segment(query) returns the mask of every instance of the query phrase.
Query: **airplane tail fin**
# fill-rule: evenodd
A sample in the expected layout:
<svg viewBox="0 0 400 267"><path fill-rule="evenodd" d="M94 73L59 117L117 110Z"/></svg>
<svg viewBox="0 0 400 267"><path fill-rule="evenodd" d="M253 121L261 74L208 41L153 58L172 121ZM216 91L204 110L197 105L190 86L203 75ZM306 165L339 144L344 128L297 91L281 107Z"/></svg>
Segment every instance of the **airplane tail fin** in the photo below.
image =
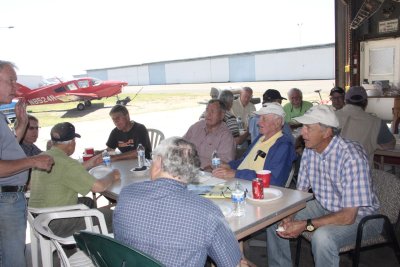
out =
<svg viewBox="0 0 400 267"><path fill-rule="evenodd" d="M31 89L21 84L17 83L18 87L17 91L16 92L16 96L19 97L24 97L24 95L32 91L31 90Z"/></svg>

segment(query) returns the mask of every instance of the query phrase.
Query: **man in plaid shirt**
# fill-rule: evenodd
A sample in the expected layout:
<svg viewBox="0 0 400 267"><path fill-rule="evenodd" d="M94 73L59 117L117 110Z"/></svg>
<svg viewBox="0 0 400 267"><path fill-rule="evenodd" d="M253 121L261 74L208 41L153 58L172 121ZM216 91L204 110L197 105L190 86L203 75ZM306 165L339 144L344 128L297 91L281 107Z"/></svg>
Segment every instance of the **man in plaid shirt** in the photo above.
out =
<svg viewBox="0 0 400 267"><path fill-rule="evenodd" d="M288 238L296 238L304 231L314 232L311 243L315 266L339 266L339 248L355 242L358 222L365 216L376 213L379 207L379 203L372 184L368 159L365 151L359 143L344 139L337 135L339 123L332 108L323 104L312 108L302 116L295 119L303 125L302 134L306 147L302 156L297 186L298 190L307 191L312 188L315 199L308 202L306 208L274 225L267 229L268 241L267 249L268 253L269 266L292 266L289 242ZM383 222L367 223L367 228L364 232L364 236L378 234L381 230Z"/></svg>

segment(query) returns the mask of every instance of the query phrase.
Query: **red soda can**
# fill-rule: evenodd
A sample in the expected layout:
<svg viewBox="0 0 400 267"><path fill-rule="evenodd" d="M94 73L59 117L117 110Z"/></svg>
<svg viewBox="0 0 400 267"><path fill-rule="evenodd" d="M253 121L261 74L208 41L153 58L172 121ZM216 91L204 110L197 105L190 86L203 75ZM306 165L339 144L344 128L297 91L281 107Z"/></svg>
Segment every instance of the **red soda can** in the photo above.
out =
<svg viewBox="0 0 400 267"><path fill-rule="evenodd" d="M263 181L261 179L257 178L252 180L252 186L253 198L256 199L264 199L263 186Z"/></svg>

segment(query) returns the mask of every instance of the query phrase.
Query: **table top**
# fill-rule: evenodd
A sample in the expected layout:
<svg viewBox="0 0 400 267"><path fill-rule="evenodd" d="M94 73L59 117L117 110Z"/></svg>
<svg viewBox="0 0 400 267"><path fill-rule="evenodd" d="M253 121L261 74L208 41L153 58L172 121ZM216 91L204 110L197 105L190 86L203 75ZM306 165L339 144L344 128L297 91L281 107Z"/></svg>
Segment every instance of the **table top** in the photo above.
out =
<svg viewBox="0 0 400 267"><path fill-rule="evenodd" d="M374 154L377 155L382 156L399 157L400 159L400 138L398 137L396 137L396 145L394 149L386 150L377 149Z"/></svg>
<svg viewBox="0 0 400 267"><path fill-rule="evenodd" d="M245 215L238 217L232 216L230 212L227 213L226 218L232 230L235 234L238 240L239 240L278 221L287 216L292 214L305 207L307 201L312 199L312 194L296 190L278 187L272 187L282 191L282 196L275 200L261 203L249 200L246 200L245 207ZM112 163L112 168L120 170L121 174L121 181L113 184L111 188L101 194L116 200L118 199L118 195L123 187L132 183L140 182L149 180L149 176L148 171L143 173L137 174L130 169L137 167L137 160L125 160ZM233 210L233 205L230 198L220 198L216 199L212 198L211 200L220 207L222 211L226 211ZM236 180L226 181L216 178L205 179L202 185L215 184L221 182L233 189ZM239 179L244 188L251 192L252 190L251 181Z"/></svg>

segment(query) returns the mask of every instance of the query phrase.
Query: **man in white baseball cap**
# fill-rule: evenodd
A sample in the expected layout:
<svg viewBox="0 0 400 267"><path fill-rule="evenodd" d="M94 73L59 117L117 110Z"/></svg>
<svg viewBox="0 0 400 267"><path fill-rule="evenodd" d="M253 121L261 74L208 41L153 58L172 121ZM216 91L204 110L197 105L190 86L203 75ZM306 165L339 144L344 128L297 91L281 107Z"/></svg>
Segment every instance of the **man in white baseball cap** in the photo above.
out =
<svg viewBox="0 0 400 267"><path fill-rule="evenodd" d="M269 266L292 266L289 242L289 238L296 238L304 231L314 232L312 239L312 250L316 266L339 266L339 247L354 243L356 236L358 223L364 216L376 213L379 208L379 202L371 184L369 163L365 151L357 142L344 139L337 135L339 123L333 108L325 105L313 106L304 116L295 118L298 122L303 124L302 135L305 141L305 149L302 156L296 189L304 191L313 190L316 199L308 202L306 208L274 225L267 229L267 246ZM371 222L364 231L364 235L372 236L381 233L382 223ZM282 231L276 232L278 226L283 227Z"/></svg>
<svg viewBox="0 0 400 267"><path fill-rule="evenodd" d="M258 124L260 134L256 140L251 144L241 158L231 161L227 164L222 164L221 167L213 171L213 176L225 179L230 179L235 177L250 180L255 179L257 170L271 170L271 176L270 185L284 186L287 180L291 167L292 163L296 158L294 147L291 138L287 135L282 133L282 127L284 123L285 113L282 107L279 103L269 103L254 114L261 115Z"/></svg>

